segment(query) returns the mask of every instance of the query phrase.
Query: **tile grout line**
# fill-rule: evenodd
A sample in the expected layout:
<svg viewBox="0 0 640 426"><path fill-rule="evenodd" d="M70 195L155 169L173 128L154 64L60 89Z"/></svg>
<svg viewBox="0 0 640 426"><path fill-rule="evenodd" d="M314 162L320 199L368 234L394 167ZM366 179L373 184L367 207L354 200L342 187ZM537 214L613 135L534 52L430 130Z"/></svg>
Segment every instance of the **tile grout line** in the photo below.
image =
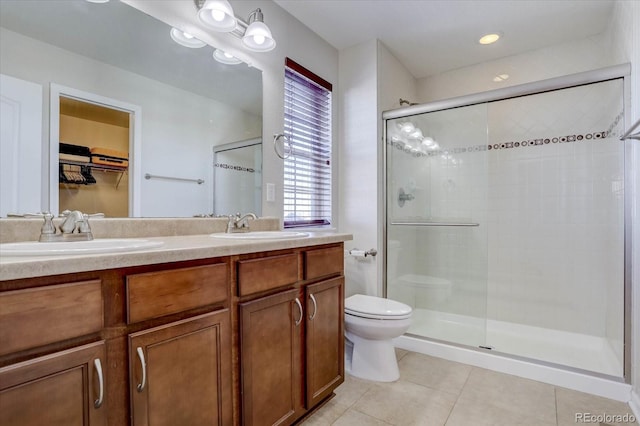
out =
<svg viewBox="0 0 640 426"><path fill-rule="evenodd" d="M450 417L458 402L468 382L473 371L476 367L472 367L469 371L469 373L462 387L461 387L455 402L454 403L451 408L442 426L446 426L447 422L449 421Z"/></svg>

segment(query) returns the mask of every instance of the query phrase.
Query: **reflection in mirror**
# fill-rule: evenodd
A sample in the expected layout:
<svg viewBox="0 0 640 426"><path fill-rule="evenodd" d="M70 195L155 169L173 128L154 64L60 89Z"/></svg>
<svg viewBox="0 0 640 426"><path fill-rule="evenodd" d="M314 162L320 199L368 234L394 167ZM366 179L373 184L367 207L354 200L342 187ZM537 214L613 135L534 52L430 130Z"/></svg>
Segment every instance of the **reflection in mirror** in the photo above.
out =
<svg viewBox="0 0 640 426"><path fill-rule="evenodd" d="M260 206L262 196L262 173L261 169L262 151L261 139L256 138L250 140L237 142L214 147L214 215L221 215L238 212L252 212L260 216L261 210L256 209Z"/></svg>
<svg viewBox="0 0 640 426"><path fill-rule="evenodd" d="M169 26L121 2L93 3L82 1L41 0L37 1L3 1L0 19L0 74L38 88L42 92L38 111L27 117L16 117L28 124L42 126L42 139L7 143L3 132L2 146L5 153L5 143L32 147L40 153L31 160L16 162L18 170L12 175L19 177L24 169L29 170L30 178L17 181L3 178L2 187L21 187L20 192L30 195L34 200L15 203L0 213L33 211L36 205L45 210L57 205L56 195L49 195L50 176L58 176L60 146L49 147L49 136L50 90L52 84L139 106L142 114L134 119L140 126L141 139L137 146L129 146L129 165L126 181L134 199L125 210L129 216L166 217L213 213L214 193L228 191L220 185L214 189L212 148L237 140L261 139L262 123L262 72L243 63L235 65L222 64L213 60L213 47L189 48L172 41ZM144 180L143 175L148 174L205 180L202 186L182 180ZM97 145L96 139L90 135L74 143L91 148ZM259 211L261 199L255 198L257 204L246 210ZM3 121L7 110L3 101Z"/></svg>

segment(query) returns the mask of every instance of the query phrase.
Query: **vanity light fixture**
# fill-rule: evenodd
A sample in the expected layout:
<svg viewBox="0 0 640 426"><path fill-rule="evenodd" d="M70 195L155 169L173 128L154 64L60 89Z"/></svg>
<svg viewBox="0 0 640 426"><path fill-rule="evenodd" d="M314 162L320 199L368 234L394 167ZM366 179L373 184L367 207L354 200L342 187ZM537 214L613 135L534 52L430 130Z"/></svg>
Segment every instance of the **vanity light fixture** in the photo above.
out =
<svg viewBox="0 0 640 426"><path fill-rule="evenodd" d="M260 7L249 14L249 24L242 39L243 45L248 49L257 52L264 52L274 50L276 43L269 28L265 23Z"/></svg>
<svg viewBox="0 0 640 426"><path fill-rule="evenodd" d="M220 49L215 49L213 55L214 59L219 62L224 64L233 65L241 63L242 61L234 56Z"/></svg>
<svg viewBox="0 0 640 426"><path fill-rule="evenodd" d="M198 17L203 24L214 30L222 32L227 32L241 39L245 48L255 52L267 52L272 50L276 47L276 43L269 28L264 22L264 17L260 8L256 9L249 14L248 22L236 17L231 6L227 0L194 0L195 4L198 9Z"/></svg>
<svg viewBox="0 0 640 426"><path fill-rule="evenodd" d="M478 41L481 44L486 45L491 44L496 42L500 39L501 35L500 33L490 33L492 34L487 34L481 37Z"/></svg>
<svg viewBox="0 0 640 426"><path fill-rule="evenodd" d="M231 32L236 28L237 22L232 8L230 4L227 0L206 0L197 13L200 21L210 28L220 32ZM200 2L196 1L198 6Z"/></svg>
<svg viewBox="0 0 640 426"><path fill-rule="evenodd" d="M173 40L177 43L185 47L192 48L200 48L206 46L206 43L196 38L192 35L186 32L184 32L176 28L172 28L170 31L170 35Z"/></svg>

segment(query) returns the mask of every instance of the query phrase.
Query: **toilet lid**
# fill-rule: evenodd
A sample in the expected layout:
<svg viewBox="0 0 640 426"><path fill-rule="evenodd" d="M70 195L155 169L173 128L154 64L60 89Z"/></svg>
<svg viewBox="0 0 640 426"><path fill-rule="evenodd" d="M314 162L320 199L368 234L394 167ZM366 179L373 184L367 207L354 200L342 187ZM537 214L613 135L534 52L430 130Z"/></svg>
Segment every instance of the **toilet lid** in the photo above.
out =
<svg viewBox="0 0 640 426"><path fill-rule="evenodd" d="M352 315L368 318L389 319L404 319L410 317L412 310L410 306L393 300L371 296L358 294L348 297L345 301L345 312Z"/></svg>

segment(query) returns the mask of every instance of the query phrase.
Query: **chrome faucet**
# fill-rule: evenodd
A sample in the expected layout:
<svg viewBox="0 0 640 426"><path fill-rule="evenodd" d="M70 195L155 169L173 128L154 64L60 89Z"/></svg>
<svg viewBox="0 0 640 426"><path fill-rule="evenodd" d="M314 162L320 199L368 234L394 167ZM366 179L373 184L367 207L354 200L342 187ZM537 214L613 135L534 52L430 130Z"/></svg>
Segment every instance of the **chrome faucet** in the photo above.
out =
<svg viewBox="0 0 640 426"><path fill-rule="evenodd" d="M229 215L228 220L227 233L249 232L250 228L248 220L250 218L256 221L257 217L254 213L248 213L242 216L239 212L234 215Z"/></svg>
<svg viewBox="0 0 640 426"><path fill-rule="evenodd" d="M44 213L44 223L41 229L41 234L39 240L41 242L72 241L76 240L83 241L87 241L94 240L89 223L89 215L83 213L77 210L73 211L64 210L61 215L66 217L59 227L60 233L57 233L56 227L53 223L53 215L50 213Z"/></svg>

